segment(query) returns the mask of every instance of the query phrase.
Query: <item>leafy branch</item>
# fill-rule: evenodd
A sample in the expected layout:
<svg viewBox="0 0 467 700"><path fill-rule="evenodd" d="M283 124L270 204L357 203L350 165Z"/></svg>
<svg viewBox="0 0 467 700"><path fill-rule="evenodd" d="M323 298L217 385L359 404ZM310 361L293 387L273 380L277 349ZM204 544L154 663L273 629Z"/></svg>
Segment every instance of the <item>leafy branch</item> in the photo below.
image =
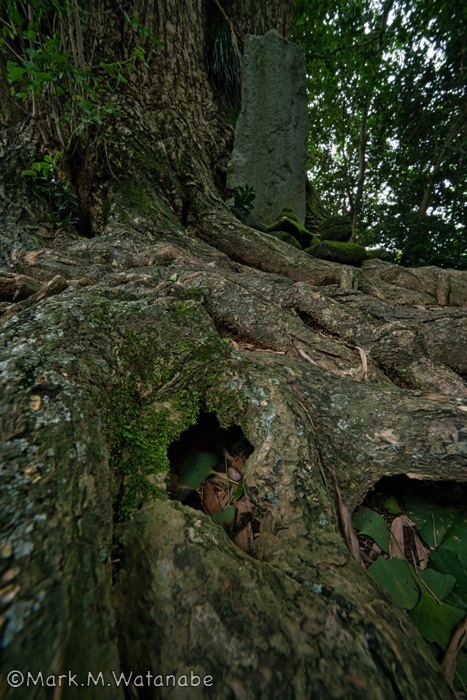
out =
<svg viewBox="0 0 467 700"><path fill-rule="evenodd" d="M83 26L85 19L77 0L44 0L22 4L7 0L0 14L0 50L6 57L7 77L11 93L25 111L38 120L45 145L57 141L65 155L76 149L76 139L83 147L105 136L103 128L109 117L119 112L114 97L119 87L127 83L130 76L149 66L146 48L149 44L149 54L162 45L148 28L124 12L122 18L135 34L136 42L129 57L124 59L94 64L86 54L83 41Z"/></svg>

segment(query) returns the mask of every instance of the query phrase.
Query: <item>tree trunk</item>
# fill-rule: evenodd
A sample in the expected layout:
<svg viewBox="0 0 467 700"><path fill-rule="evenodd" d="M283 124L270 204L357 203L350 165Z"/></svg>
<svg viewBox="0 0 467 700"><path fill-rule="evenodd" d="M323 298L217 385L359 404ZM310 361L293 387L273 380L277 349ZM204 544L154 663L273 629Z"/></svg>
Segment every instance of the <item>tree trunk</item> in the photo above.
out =
<svg viewBox="0 0 467 700"><path fill-rule="evenodd" d="M227 210L217 189L231 138L221 101L205 68L205 41L219 4L134 1L133 13L165 44L142 77L144 95L130 82L119 95L119 106L102 142L93 141L94 160L74 160L72 175L94 235L79 237L66 226L52 231L46 203L19 173L44 152L37 123L7 109L2 137L1 245L2 512L2 672L42 673L51 688L1 685L2 698L179 698L184 691L160 683L171 674L205 679L185 696L196 698L447 698L454 697L429 649L402 610L396 610L382 590L352 558L341 533L336 487L351 510L383 476L407 474L419 479L466 481L466 337L467 273L430 268L410 270L373 260L358 269L317 260L277 239L244 226ZM242 552L205 513L170 498L167 455L187 429L205 416L216 416L221 426L239 426L254 450L245 467L245 487L261 526L251 555ZM118 18L102 1L85 30L84 51L116 51ZM268 29L246 2L221 3L237 33ZM286 3L265 2L276 9L277 29L287 30ZM130 684L116 683L121 671Z"/></svg>

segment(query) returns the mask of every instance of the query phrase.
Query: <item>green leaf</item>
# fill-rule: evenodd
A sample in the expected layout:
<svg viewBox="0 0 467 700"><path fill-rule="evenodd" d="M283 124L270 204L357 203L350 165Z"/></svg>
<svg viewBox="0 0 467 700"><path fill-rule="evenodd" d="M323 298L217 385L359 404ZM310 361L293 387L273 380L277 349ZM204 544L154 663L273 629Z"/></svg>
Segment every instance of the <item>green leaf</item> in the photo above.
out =
<svg viewBox="0 0 467 700"><path fill-rule="evenodd" d="M439 546L443 539L447 531L460 511L450 508L444 508L436 505L419 496L408 497L406 499L407 513L416 525L418 531L427 544L434 547Z"/></svg>
<svg viewBox="0 0 467 700"><path fill-rule="evenodd" d="M24 176L35 176L37 175L37 171L29 169L22 171L21 175Z"/></svg>
<svg viewBox="0 0 467 700"><path fill-rule="evenodd" d="M456 552L461 555L467 556L467 515L464 513L458 513L444 537L442 547L445 549Z"/></svg>
<svg viewBox="0 0 467 700"><path fill-rule="evenodd" d="M234 498L238 500L243 495L244 491L243 478L238 484L235 490L234 494Z"/></svg>
<svg viewBox="0 0 467 700"><path fill-rule="evenodd" d="M426 569L419 572L419 577L428 587L431 592L440 600L444 600L449 594L453 588L456 582L456 579L453 575L440 573L433 569Z"/></svg>
<svg viewBox="0 0 467 700"><path fill-rule="evenodd" d="M356 513L352 516L352 523L357 530L359 535L367 535L373 539L383 551L388 552L389 546L389 532L387 524L379 513L369 510Z"/></svg>
<svg viewBox="0 0 467 700"><path fill-rule="evenodd" d="M413 608L416 604L419 598L419 591L414 570L409 563L405 560L395 558L390 560L380 557L368 568L368 573L372 576L380 583L390 596L394 603L400 607L407 609Z"/></svg>
<svg viewBox="0 0 467 700"><path fill-rule="evenodd" d="M22 81L23 78L26 73L26 69L18 65L16 62L8 61L7 64L7 78L9 83Z"/></svg>
<svg viewBox="0 0 467 700"><path fill-rule="evenodd" d="M179 480L181 485L196 490L207 477L214 472L213 468L220 460L220 454L213 452L192 450L182 464L180 472L180 476Z"/></svg>
<svg viewBox="0 0 467 700"><path fill-rule="evenodd" d="M11 3L8 8L8 13L12 22L20 26L23 24L23 17L15 6L15 3Z"/></svg>
<svg viewBox="0 0 467 700"><path fill-rule="evenodd" d="M453 631L455 627L465 616L465 611L459 608L443 603L438 603L432 595L423 590L420 599L416 607L409 613L414 623L422 635L428 642L438 642L443 649L447 647Z"/></svg>
<svg viewBox="0 0 467 700"><path fill-rule="evenodd" d="M392 494L384 503L384 505L387 512L392 515L397 515L401 513L402 511L400 507L396 497Z"/></svg>
<svg viewBox="0 0 467 700"><path fill-rule="evenodd" d="M467 609L467 556L460 555L456 552L443 547L432 553L430 557L430 566L442 573L451 575L455 577L456 582L447 600L451 604Z"/></svg>
<svg viewBox="0 0 467 700"><path fill-rule="evenodd" d="M236 506L232 504L225 507L223 511L218 512L211 514L211 519L217 524L226 527L230 526L234 522L236 511Z"/></svg>

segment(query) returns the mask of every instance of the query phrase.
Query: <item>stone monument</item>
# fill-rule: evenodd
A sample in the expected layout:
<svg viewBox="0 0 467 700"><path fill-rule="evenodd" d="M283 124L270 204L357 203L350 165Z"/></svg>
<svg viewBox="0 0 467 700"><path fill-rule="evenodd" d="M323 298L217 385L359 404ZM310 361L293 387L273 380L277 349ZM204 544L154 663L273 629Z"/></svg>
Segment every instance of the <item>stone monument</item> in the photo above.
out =
<svg viewBox="0 0 467 700"><path fill-rule="evenodd" d="M269 224L275 220L285 206L292 207L301 225L305 221L305 193L307 146L307 110L305 58L303 49L285 39L274 29L263 36L246 36L243 62L242 107L236 124L234 146L230 163L227 184L230 189L240 186L253 187L256 193L251 218L262 224Z"/></svg>

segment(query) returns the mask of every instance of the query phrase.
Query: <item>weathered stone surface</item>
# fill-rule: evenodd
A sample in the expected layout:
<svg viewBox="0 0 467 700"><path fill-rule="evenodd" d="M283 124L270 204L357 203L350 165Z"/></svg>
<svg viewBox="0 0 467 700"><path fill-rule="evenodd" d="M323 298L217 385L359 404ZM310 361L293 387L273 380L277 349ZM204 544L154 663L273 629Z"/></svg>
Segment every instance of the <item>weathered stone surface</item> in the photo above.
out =
<svg viewBox="0 0 467 700"><path fill-rule="evenodd" d="M284 206L290 206L297 215L300 224L304 224L305 215L306 150L307 130L307 106L305 82L305 64L303 50L280 36L276 31L272 30L263 36L248 36L245 43L242 95L242 109L236 125L235 140L228 182L230 188L247 185L255 188L256 194L252 216L267 225L276 219Z"/></svg>

